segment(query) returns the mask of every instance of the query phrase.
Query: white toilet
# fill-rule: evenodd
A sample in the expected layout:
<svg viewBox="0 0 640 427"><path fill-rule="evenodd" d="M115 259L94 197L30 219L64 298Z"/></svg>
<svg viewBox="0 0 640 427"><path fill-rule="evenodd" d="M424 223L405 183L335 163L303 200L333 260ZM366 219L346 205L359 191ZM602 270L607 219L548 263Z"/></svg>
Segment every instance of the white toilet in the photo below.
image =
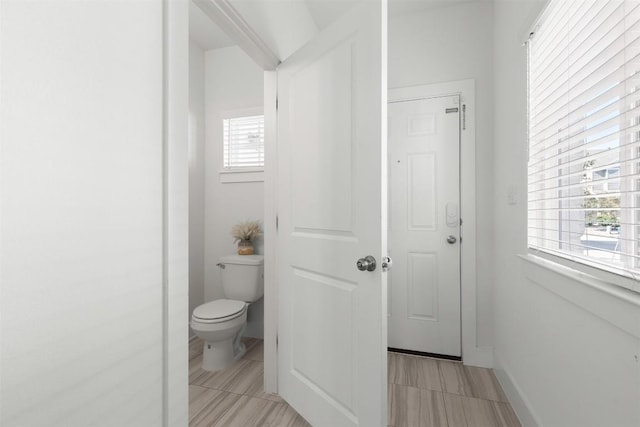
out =
<svg viewBox="0 0 640 427"><path fill-rule="evenodd" d="M229 255L221 258L219 264L224 292L226 299L215 300L201 305L195 308L191 320L191 327L195 334L205 341L203 355L202 368L209 371L214 371L226 368L236 360L243 356L246 350L241 338L246 326L247 314L249 303L256 301L264 295L264 257L260 255Z"/></svg>

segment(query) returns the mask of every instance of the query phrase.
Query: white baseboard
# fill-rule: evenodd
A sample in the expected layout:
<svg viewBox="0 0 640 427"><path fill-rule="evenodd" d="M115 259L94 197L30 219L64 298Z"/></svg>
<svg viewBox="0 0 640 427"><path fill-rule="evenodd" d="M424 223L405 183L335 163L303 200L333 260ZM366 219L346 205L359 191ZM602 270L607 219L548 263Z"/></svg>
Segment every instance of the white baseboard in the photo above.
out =
<svg viewBox="0 0 640 427"><path fill-rule="evenodd" d="M543 425L530 404L525 395L517 383L509 373L510 369L498 355L494 353L494 372L520 422L523 427L540 427Z"/></svg>

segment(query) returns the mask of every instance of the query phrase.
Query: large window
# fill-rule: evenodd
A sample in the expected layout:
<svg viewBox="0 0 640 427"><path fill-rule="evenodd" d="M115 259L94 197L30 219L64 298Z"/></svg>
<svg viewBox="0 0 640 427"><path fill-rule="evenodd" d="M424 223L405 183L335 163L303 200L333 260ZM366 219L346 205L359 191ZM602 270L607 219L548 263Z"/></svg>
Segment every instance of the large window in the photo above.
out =
<svg viewBox="0 0 640 427"><path fill-rule="evenodd" d="M529 153L528 176L528 241L529 248L603 270L638 279L640 272L640 0L551 0L548 5L528 43L529 57Z"/></svg>

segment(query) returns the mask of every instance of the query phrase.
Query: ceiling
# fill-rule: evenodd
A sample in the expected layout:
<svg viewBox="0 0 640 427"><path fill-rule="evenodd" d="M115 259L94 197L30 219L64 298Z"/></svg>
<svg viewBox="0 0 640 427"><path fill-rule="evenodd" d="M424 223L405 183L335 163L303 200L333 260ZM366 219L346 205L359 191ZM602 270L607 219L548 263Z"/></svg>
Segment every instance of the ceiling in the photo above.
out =
<svg viewBox="0 0 640 427"><path fill-rule="evenodd" d="M298 36L304 31L300 27L316 25L312 32L323 29L349 9L358 0L229 0L248 23L280 59L285 58L292 51L290 45L295 32ZM189 1L189 24L190 38L204 50L208 50L233 46L233 41L208 18L194 3ZM407 14L453 6L460 4L492 0L389 0L389 15Z"/></svg>
<svg viewBox="0 0 640 427"><path fill-rule="evenodd" d="M189 1L189 27L190 39L205 51L215 49L226 47L233 46L234 42L216 25L202 12L200 8L191 1Z"/></svg>

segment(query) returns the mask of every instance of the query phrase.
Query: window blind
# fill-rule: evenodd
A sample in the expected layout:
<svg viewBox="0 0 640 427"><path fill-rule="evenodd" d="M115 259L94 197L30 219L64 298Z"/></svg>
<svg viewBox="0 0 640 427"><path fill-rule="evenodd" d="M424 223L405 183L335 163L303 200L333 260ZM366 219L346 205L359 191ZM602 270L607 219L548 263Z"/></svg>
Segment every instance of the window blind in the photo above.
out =
<svg viewBox="0 0 640 427"><path fill-rule="evenodd" d="M640 274L640 0L551 0L541 18L538 27L528 42L529 76L528 243L531 248L636 279Z"/></svg>
<svg viewBox="0 0 640 427"><path fill-rule="evenodd" d="M223 165L225 169L258 168L264 167L264 115L257 115L255 116L248 116L223 119L224 144L223 153L224 160Z"/></svg>

